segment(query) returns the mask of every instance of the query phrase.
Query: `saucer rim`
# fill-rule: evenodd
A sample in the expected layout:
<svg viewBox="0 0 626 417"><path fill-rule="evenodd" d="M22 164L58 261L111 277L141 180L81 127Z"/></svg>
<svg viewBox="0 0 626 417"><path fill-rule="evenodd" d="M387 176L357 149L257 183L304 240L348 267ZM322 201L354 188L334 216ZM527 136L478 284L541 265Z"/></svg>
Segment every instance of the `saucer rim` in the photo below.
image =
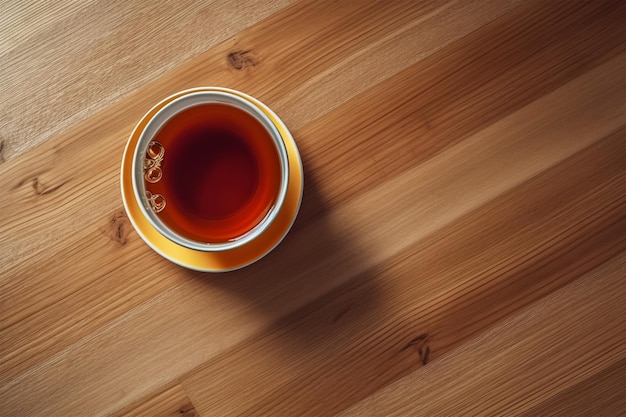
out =
<svg viewBox="0 0 626 417"><path fill-rule="evenodd" d="M120 182L123 204L129 220L138 234L147 245L164 258L182 267L201 272L229 272L243 268L261 259L277 247L284 239L294 224L302 202L304 183L304 176L303 167L299 151L291 133L284 123L268 106L256 99L246 94L236 90L223 87L208 86L183 90L168 96L152 107L140 120L131 133L125 147L120 170ZM135 215L141 216L141 210L137 207L138 213L133 214L133 209L127 200L125 188L129 186L128 181L132 178L125 178L132 174L125 172L124 166L138 142L131 147L134 138L139 136L144 128L147 117L170 102L185 95L203 91L210 91L225 92L237 95L257 107L269 117L285 142L285 146L288 150L288 159L289 165L294 165L294 177L298 176L299 180L288 188L294 187L293 192L298 192L298 198L288 223L278 237L269 247L265 247L242 262L235 261L236 265L231 267L203 267L187 261L200 258L208 259L213 258L219 258L237 251L250 245L253 241L239 247L217 252L207 252L191 249L170 241L176 248L188 253L185 260L162 249L144 234L143 227L152 228L154 232L159 233L147 220L145 225L140 225L136 222ZM289 147L293 151L295 160L289 157ZM135 203L138 207L138 203L134 198ZM287 195L291 194L288 189ZM281 210L287 209L284 206ZM130 193L134 196L134 191Z"/></svg>

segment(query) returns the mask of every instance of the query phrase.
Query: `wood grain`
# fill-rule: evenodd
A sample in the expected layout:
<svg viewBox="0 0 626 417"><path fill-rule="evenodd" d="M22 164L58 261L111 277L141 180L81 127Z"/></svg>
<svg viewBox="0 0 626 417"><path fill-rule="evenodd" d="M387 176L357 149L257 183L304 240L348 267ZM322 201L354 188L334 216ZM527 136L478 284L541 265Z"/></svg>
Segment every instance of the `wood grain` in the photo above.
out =
<svg viewBox="0 0 626 417"><path fill-rule="evenodd" d="M0 196L0 416L114 415L118 416L341 415L626 415L624 381L624 293L626 117L626 3L607 0L570 2L429 0L388 2L291 0L254 2L159 2L149 5L120 2L4 2L0 8ZM218 275L190 272L163 260L138 238L123 210L119 190L119 158L132 127L149 107L172 92L200 85L222 85L243 90L266 102L284 119L296 138L305 164L306 189L301 213L287 239L265 259L240 271Z"/></svg>
<svg viewBox="0 0 626 417"><path fill-rule="evenodd" d="M0 135L5 141L7 160L15 157L112 104L143 84L186 62L212 46L233 37L242 30L288 5L289 0L273 0L269 2L241 1L199 1L163 2L147 8L133 2L117 1L108 2L82 1L60 2L51 6L47 1L23 2L17 1L2 2L0 13L5 18L0 33L0 89L2 93Z"/></svg>
<svg viewBox="0 0 626 417"><path fill-rule="evenodd" d="M29 270L23 271L29 264L21 262L16 273L37 276L28 283L16 282L18 287L8 286L11 297L7 297L12 311L16 316L7 317L12 321L30 314L33 309L41 309L43 303L47 304L70 295L65 301L66 306L85 302L88 298L79 293L74 293L75 289L85 282L67 282L60 271L69 272L97 285L103 284L93 282L101 275L111 275L113 271L128 267L128 259L133 259L133 255L128 258L117 258L118 262L111 262L111 258L103 255L101 264L93 265L94 260L87 256L82 256L75 251L85 251L90 253L94 251L109 250L118 251L117 247L121 242L128 243L124 230L125 226L127 234L129 225L119 210L112 208L106 219L101 220L101 226L89 229L89 237L80 231L78 236L85 236L79 243L75 241L67 247L71 254L63 255L83 259L77 263L71 266L72 271L67 271L67 266L65 262L58 263L51 259L43 272L39 263L35 263ZM39 250L42 246L58 244L62 246L61 237L70 235L72 231L82 223L69 218L64 222L59 224L57 215L50 215L43 226L48 230L54 230L54 234L46 236L50 241L42 241L41 236L35 238L28 230L28 225L24 225L26 233L21 230L10 229L3 231L13 239L12 249L29 252ZM91 200L83 191L76 198L81 200L76 202L76 207L84 207L90 204L94 204L94 211L90 212L88 216L94 215L96 206L103 207L104 202L100 201L96 196L105 193L115 194L117 187L116 181L112 181L101 190L91 190ZM161 288L160 284L145 280L139 289L147 297ZM93 175L89 168L88 158L85 154L85 165L79 179L88 182ZM44 338L48 338L40 328L34 327L30 329ZM103 234L112 237L113 245L109 242L99 239ZM133 300L140 302L144 297L133 291ZM54 321L59 319L47 311L44 315ZM115 172L118 167L112 160L111 173ZM28 193L33 192L24 186L19 191ZM115 238L120 227L122 239ZM12 259L5 259L4 265L10 265ZM94 294L93 287L86 287L90 294ZM130 307L134 304L122 303L123 308ZM97 248L92 247L94 240L101 246ZM79 218L84 219L88 213L80 213ZM42 346L46 352L50 352L50 346ZM67 317L64 312L66 307L62 307L59 311L63 310L62 317ZM109 290L101 289L102 294L109 294ZM14 254L13 257L17 263L20 257ZM139 266L138 271L151 266ZM95 271L95 274L86 274L85 271ZM38 213L39 220L41 209L34 208ZM71 156L61 157L61 162ZM53 285L54 291L47 290ZM144 275L134 275L141 279ZM68 340L57 341L63 344ZM144 284L152 288L143 288ZM119 291L119 286L112 290ZM8 227L15 226L12 222ZM33 178L27 180L27 185ZM25 216L29 213L19 213ZM18 242L25 242L21 246ZM304 141L299 141L300 146ZM104 285L109 285L108 280ZM67 171L62 175L68 175ZM102 302L98 298L97 303ZM138 247L143 248L141 243Z"/></svg>
<svg viewBox="0 0 626 417"><path fill-rule="evenodd" d="M568 286L524 308L429 367L425 367L400 380L342 414L346 416L377 415L397 416L414 415L491 415L518 414L591 375L618 365L625 352L619 329L623 328L625 310L623 300L625 294L622 284L625 256L619 256L587 274ZM586 402L594 403L594 396L586 394ZM619 370L622 382L626 376L622 366ZM550 317L568 317L558 321L549 321ZM434 377L438 384L430 384Z"/></svg>
<svg viewBox="0 0 626 417"><path fill-rule="evenodd" d="M529 417L539 415L562 416L597 416L601 415L616 416L623 414L626 399L624 383L626 376L626 361L622 359L618 362L563 391L532 409L524 415Z"/></svg>
<svg viewBox="0 0 626 417"><path fill-rule="evenodd" d="M147 400L143 399L136 403L132 404L117 412L112 416L117 417L195 417L198 415L193 405L185 392L179 384L173 386Z"/></svg>
<svg viewBox="0 0 626 417"><path fill-rule="evenodd" d="M622 121L619 106L611 105L610 95L621 101L619 92L612 88L615 80L623 77L622 60L616 59L606 64L612 70L598 69L493 125L473 138L400 176L345 206L294 233L284 248L252 269L254 276L242 272L231 275L234 288L204 287L204 281L177 287L143 306L140 314L130 310L132 326L122 318L122 328L104 334L62 353L61 362L52 356L51 365L64 367L85 353L113 351L96 359L103 372L110 373L110 395L120 389L120 384L130 384L136 367L151 367L156 354L170 354L171 365L153 374L151 384L181 373L249 333L254 333L275 319L372 266L457 217L492 199L494 195L518 184L525 179L609 133ZM74 330L76 317L62 318L74 302L71 298L34 317L33 325L8 329L7 344L21 341L25 330L42 346L55 342L38 324L55 323L50 334L62 334ZM396 221L394 233L387 234L389 225L383 224L362 231L361 251L372 252L366 257L354 252L356 242L351 243L352 250L345 249L329 254L328 240L318 240L315 247L311 241L322 228L331 230L339 236L350 236L364 224L377 224L371 220L381 216L381 205L375 201L387 201L389 209L395 206L397 211L390 213ZM416 178L432 178L431 183L424 183L412 193L411 198L423 202L430 199L430 204L405 206L393 200L394 191L416 182ZM235 331L224 323L238 323L255 313L234 298L242 291L242 296L265 294L251 307L267 310L268 314L248 319ZM93 297L98 294L112 306L105 314L114 314L116 306L125 300L111 299L117 289L99 290L112 284L106 281L95 287L86 288L84 297ZM123 347L119 344L141 346L142 352L131 364L123 355L114 359L113 353ZM86 324L98 319L96 311L87 298L87 303L78 301L73 310L85 315ZM571 102L585 103L576 112L577 123L565 124L553 123L572 112ZM30 345L13 347L8 359L14 362L29 354ZM306 271L300 271L300 266L311 253L319 253L319 260ZM283 274L270 289L262 287L278 270ZM315 282L303 283L301 277L314 271L319 276ZM518 132L542 131L546 134L526 138ZM597 108L593 96L606 100L607 107ZM448 210L438 209L458 200L467 201ZM483 192L479 194L467 187L465 181L476 184ZM444 166L455 168L436 178L429 173L441 172ZM497 155L484 154L484 147L494 146ZM193 344L178 347L178 340L196 340ZM466 154L483 155L483 159L466 160ZM219 304L214 297L208 306L207 292L221 298ZM152 324L140 325L148 317L157 315ZM212 334L210 340L198 339L196 334ZM529 156L514 163L512 156L521 154ZM68 405L69 391L58 399ZM212 285L225 285L222 279L208 281ZM571 129L575 129L579 140L571 141ZM177 335L169 340L161 340L161 334ZM12 390L24 390L21 380ZM61 377L63 373L51 372L51 378ZM84 381L74 389L87 389ZM281 252L284 260L272 262ZM82 303L87 309L84 313L77 309ZM168 316L160 316L157 311L169 311ZM100 392L106 392L105 385L100 381ZM299 251L308 242L308 252ZM376 243L377 247L366 247L368 242ZM143 339L159 343L142 344ZM75 369L81 375L89 369ZM83 377L76 375L72 380L81 381ZM449 178L463 178L462 183ZM209 317L222 317L217 322ZM547 138L563 138L559 142ZM223 294L224 290L237 292Z"/></svg>
<svg viewBox="0 0 626 417"><path fill-rule="evenodd" d="M239 71L233 69L227 58L233 51L253 49L255 44L273 42L275 48L284 45L284 40L288 35L291 40L285 53L289 55L302 54L302 50L309 51L301 60L318 62L324 60L331 66L343 56L352 57L347 29L360 24L351 13L360 7L357 3L348 2L341 14L329 11L330 16L319 16L326 23L320 27L304 25L311 18L300 9L289 9L257 28L248 37L245 31L239 34L240 43L228 42L208 51L197 59L168 75L165 79L143 88L131 97L94 116L98 119L83 123L53 141L44 144L24 157L33 159L28 165L7 163L7 170L0 174L0 180L10 185L7 192L8 206L17 203L26 207L19 213L14 214L14 221L4 223L0 206L0 232L14 242L10 251L0 254L0 269L21 263L23 257L60 243L64 237L79 233L98 219L104 223L101 212L112 213L121 207L121 199L117 198L118 181L114 173L119 170L119 161L114 158L103 161L99 168L101 175L94 179L91 150L82 146L85 137L93 138L93 147L121 154L126 140L136 122L156 101L178 90L204 84L218 84L229 85L253 93L263 99L270 99L273 107L296 132L305 120L306 114L299 112L300 121L286 113L292 106L282 106L271 97L265 97L270 93L278 97L292 97L292 91L303 82L304 70L296 71L301 66L295 58L282 59L280 55L272 61ZM42 206L50 207L50 202L45 199L33 199L33 181L48 187L65 187L64 194L55 196L61 206L68 198L75 202L66 222L59 222L59 212L42 212ZM447 35L446 42L483 24L488 18L477 13L452 35ZM323 55L324 43L309 41L313 34L333 39L342 54ZM337 90L329 84L317 101L309 103L310 108L329 110L329 98ZM386 22L387 31L396 31L394 16L372 14L367 19L376 19L379 25ZM26 223L17 219L38 219L37 225L48 230L47 234L35 237L28 231L33 221ZM420 27L426 30L455 23L453 18L432 21L427 19ZM264 94L256 81L257 77L274 82ZM344 90L344 94L360 92L368 80L365 76L358 85L361 90ZM507 10L508 3L496 2L503 7L493 8L492 14ZM418 44L424 54L431 52L432 44ZM293 20L293 24L277 32L276 25ZM400 59L391 67L400 70L408 64ZM380 50L369 59L378 60L386 50ZM104 134L93 135L95 125L100 127ZM89 181L91 186L87 191L79 185ZM403 11L412 10L412 3L406 2ZM433 6L420 11L430 16ZM300 5L313 8L318 13L315 3ZM116 197L103 200L97 196L110 195ZM466 10L459 10L453 16L463 15ZM304 99L306 92L295 97ZM442 14L449 9L442 8ZM377 4L379 9L385 5Z"/></svg>

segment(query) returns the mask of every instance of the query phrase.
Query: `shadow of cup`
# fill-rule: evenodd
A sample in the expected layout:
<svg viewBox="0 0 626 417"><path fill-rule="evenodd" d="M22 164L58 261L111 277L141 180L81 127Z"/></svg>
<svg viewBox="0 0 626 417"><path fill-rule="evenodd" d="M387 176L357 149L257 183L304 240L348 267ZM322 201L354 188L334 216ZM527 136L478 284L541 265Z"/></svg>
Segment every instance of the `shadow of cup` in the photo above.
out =
<svg viewBox="0 0 626 417"><path fill-rule="evenodd" d="M265 319L275 325L281 325L285 320L298 321L293 315L298 315L301 309L308 310L322 300L342 294L347 289L368 281L376 273L372 268L362 271L367 262L367 254L360 250L357 242L352 242L336 230L332 220L332 211L328 209L320 192L315 176L309 172L305 172L305 188L301 209L292 229L280 245L262 259L251 265L237 271L215 274L186 271L189 277L228 293L241 301L243 309L251 309L257 314L263 314ZM328 317L322 321L335 325L349 321L351 327L356 326L360 315L347 313L365 309L370 309L377 303L378 287L374 282L369 282L367 291L359 291L357 306L328 301L333 307L323 309ZM324 328L317 325L307 326L295 325L290 335L307 345Z"/></svg>

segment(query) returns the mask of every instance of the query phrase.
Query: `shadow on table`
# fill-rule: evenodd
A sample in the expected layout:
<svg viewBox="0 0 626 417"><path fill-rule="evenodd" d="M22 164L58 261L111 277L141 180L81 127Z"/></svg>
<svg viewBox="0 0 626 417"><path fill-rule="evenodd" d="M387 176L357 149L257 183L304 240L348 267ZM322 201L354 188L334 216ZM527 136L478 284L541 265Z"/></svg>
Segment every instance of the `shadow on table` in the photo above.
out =
<svg viewBox="0 0 626 417"><path fill-rule="evenodd" d="M185 271L193 278L237 296L244 303L243 307L253 309L256 313L265 315L274 326L287 327L289 335L307 345L327 331L326 324L332 325L333 330L346 326L355 330L360 325L359 320L365 315L358 312L373 312L379 303L380 289L372 278L376 274L374 269L363 270L367 262L368 254L359 249L358 243L339 233L331 223L332 219L313 175L305 171L305 185L301 209L291 230L281 244L262 259L251 265L237 271L215 274Z"/></svg>

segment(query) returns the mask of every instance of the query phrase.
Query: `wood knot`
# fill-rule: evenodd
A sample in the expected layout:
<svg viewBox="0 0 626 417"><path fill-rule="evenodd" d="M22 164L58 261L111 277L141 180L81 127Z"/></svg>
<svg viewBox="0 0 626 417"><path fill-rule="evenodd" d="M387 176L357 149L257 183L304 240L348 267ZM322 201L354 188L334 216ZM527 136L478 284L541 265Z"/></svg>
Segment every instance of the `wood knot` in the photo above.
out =
<svg viewBox="0 0 626 417"><path fill-rule="evenodd" d="M106 235L112 240L122 246L126 244L128 240L128 236L130 232L130 224L127 216L123 209L118 209L113 215L110 219L106 231Z"/></svg>
<svg viewBox="0 0 626 417"><path fill-rule="evenodd" d="M227 60L230 66L237 70L241 71L248 67L254 67L258 64L258 60L254 57L251 50L240 50L231 52L227 56Z"/></svg>
<svg viewBox="0 0 626 417"><path fill-rule="evenodd" d="M5 143L4 139L0 139L0 163L4 163L5 161L4 153L5 151Z"/></svg>
<svg viewBox="0 0 626 417"><path fill-rule="evenodd" d="M41 196L49 194L59 189L69 181L65 181L59 184L52 186L47 185L42 182L39 178L40 173L35 175L34 177L28 177L20 181L14 188L15 189L20 187L29 182L33 190L36 195Z"/></svg>
<svg viewBox="0 0 626 417"><path fill-rule="evenodd" d="M351 307L352 306L347 306L349 307L344 308L341 310L333 317L332 322L333 324L336 323L350 311Z"/></svg>
<svg viewBox="0 0 626 417"><path fill-rule="evenodd" d="M196 414L195 408L191 403L187 403L178 410L178 415L179 413L181 417L198 417L197 412Z"/></svg>
<svg viewBox="0 0 626 417"><path fill-rule="evenodd" d="M429 358L431 350L429 345L430 339L430 335L426 333L423 333L409 341L401 350L402 351L416 346L418 354L423 365L425 365L429 362Z"/></svg>

